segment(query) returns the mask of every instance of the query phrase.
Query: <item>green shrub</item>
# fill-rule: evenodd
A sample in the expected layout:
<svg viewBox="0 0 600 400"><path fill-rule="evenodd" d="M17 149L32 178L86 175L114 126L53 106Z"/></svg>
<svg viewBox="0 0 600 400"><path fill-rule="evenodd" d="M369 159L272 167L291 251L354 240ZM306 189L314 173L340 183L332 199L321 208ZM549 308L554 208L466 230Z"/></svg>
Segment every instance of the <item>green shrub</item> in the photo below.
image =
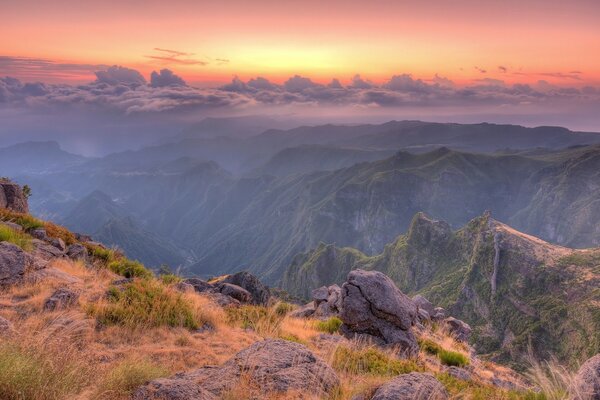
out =
<svg viewBox="0 0 600 400"><path fill-rule="evenodd" d="M143 360L126 359L116 366L111 368L100 384L98 397L107 399L124 398L129 398L135 390L146 382L169 375L169 370L162 366Z"/></svg>
<svg viewBox="0 0 600 400"><path fill-rule="evenodd" d="M322 332L324 332L332 334L338 332L339 329L343 323L338 317L332 317L324 321L318 321L316 324L316 329Z"/></svg>
<svg viewBox="0 0 600 400"><path fill-rule="evenodd" d="M144 265L136 261L134 261L124 258L118 258L108 264L108 268L115 273L123 276L126 278L132 278L136 277L145 278L149 278L153 276L152 272L144 267Z"/></svg>
<svg viewBox="0 0 600 400"><path fill-rule="evenodd" d="M306 344L305 342L296 335L291 333L284 333L279 335L279 338L285 340L293 342L302 344Z"/></svg>
<svg viewBox="0 0 600 400"><path fill-rule="evenodd" d="M108 325L121 325L131 327L137 327L141 326L152 327L168 326L173 327L184 327L190 329L197 329L206 321L202 321L199 315L190 302L186 301L182 294L163 286L158 280L136 280L121 287L113 287L109 289L107 301L89 305L88 314L96 317L100 323Z"/></svg>
<svg viewBox="0 0 600 400"><path fill-rule="evenodd" d="M15 230L8 226L0 224L0 242L4 241L12 243L27 251L31 249L31 241L29 236L21 232Z"/></svg>
<svg viewBox="0 0 600 400"><path fill-rule="evenodd" d="M464 354L447 350L442 349L438 354L441 362L445 365L452 366L463 367L469 364L469 359Z"/></svg>
<svg viewBox="0 0 600 400"><path fill-rule="evenodd" d="M446 373L436 374L436 378L444 385L451 398L455 398L477 400L487 400L491 399L498 400L547 400L546 396L542 393L537 393L530 391L526 391L506 390L501 388L483 384L474 380L466 381L458 379Z"/></svg>
<svg viewBox="0 0 600 400"><path fill-rule="evenodd" d="M163 274L159 276L159 278L163 284L168 285L175 284L180 282L183 280L180 276L173 274Z"/></svg>
<svg viewBox="0 0 600 400"><path fill-rule="evenodd" d="M88 367L85 362L63 346L62 351L48 348L28 348L20 344L9 342L0 342L0 398L4 400L22 400L26 399L45 400L72 398L87 384Z"/></svg>
<svg viewBox="0 0 600 400"><path fill-rule="evenodd" d="M433 355L437 355L443 350L441 346L435 342L429 339L425 339L423 340L419 340L419 343L421 350L429 354Z"/></svg>
<svg viewBox="0 0 600 400"><path fill-rule="evenodd" d="M385 353L375 348L353 349L343 346L339 346L334 353L332 366L339 371L358 375L363 374L368 374L382 376L391 376L423 370L414 360L403 360L392 358Z"/></svg>
<svg viewBox="0 0 600 400"><path fill-rule="evenodd" d="M274 310L277 315L284 316L286 315L294 309L294 307L292 304L285 302L280 302L275 305L275 306Z"/></svg>
<svg viewBox="0 0 600 400"><path fill-rule="evenodd" d="M0 209L0 220L13 222L18 224L22 226L25 231L30 231L35 229L44 227L44 222L34 217L29 214L22 213L18 213L7 209Z"/></svg>
<svg viewBox="0 0 600 400"><path fill-rule="evenodd" d="M114 250L105 248L98 246L87 244L85 245L92 257L99 260L108 265L111 262L117 258L116 252Z"/></svg>

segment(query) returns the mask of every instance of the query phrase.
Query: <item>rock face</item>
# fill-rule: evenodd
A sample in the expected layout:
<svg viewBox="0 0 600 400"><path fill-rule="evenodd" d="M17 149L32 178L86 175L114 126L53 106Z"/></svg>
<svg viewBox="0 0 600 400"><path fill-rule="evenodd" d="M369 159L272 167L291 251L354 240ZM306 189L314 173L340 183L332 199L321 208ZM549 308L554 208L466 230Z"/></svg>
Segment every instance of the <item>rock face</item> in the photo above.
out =
<svg viewBox="0 0 600 400"><path fill-rule="evenodd" d="M59 288L48 298L44 301L44 310L48 311L52 311L64 309L69 307L73 305L77 302L79 298L79 294L67 288Z"/></svg>
<svg viewBox="0 0 600 400"><path fill-rule="evenodd" d="M67 250L67 255L70 259L75 260L80 260L85 262L87 260L87 256L88 256L86 247L78 243L77 243L70 245Z"/></svg>
<svg viewBox="0 0 600 400"><path fill-rule="evenodd" d="M0 180L0 208L7 208L13 211L21 213L28 213L29 211L27 198L25 196L22 189L18 184L6 181Z"/></svg>
<svg viewBox="0 0 600 400"><path fill-rule="evenodd" d="M313 355L304 345L282 340L269 339L254 344L238 353L232 358L220 367L204 367L188 373L181 373L169 378L152 381L138 389L134 394L133 399L138 400L171 400L188 398L211 399L216 398L239 383L242 376L246 377L265 394L270 392L283 393L293 390L316 395L331 393L339 384L339 379L333 370L324 361Z"/></svg>
<svg viewBox="0 0 600 400"><path fill-rule="evenodd" d="M34 260L32 256L24 251L19 247L13 244L6 242L0 242L0 287L14 284L22 282L25 274L34 269Z"/></svg>
<svg viewBox="0 0 600 400"><path fill-rule="evenodd" d="M451 334L459 341L464 342L468 342L472 331L471 327L466 323L453 317L449 317L444 320L446 326Z"/></svg>
<svg viewBox="0 0 600 400"><path fill-rule="evenodd" d="M246 271L242 271L234 274L225 276L215 282L215 284L226 283L236 285L244 289L250 293L252 297L251 302L257 305L268 305L271 297L269 288L262 283L258 278Z"/></svg>
<svg viewBox="0 0 600 400"><path fill-rule="evenodd" d="M354 270L349 273L347 282L342 286L342 310L340 317L344 324L341 329L347 336L360 335L368 335L390 345L398 346L409 355L418 352L418 346L411 327L416 323L417 308L413 301L399 290L390 278L380 272L372 271Z"/></svg>
<svg viewBox="0 0 600 400"><path fill-rule="evenodd" d="M412 372L414 373L401 375L386 383L377 390L371 400L443 400L448 399L448 394L443 386L436 378L429 374Z"/></svg>
<svg viewBox="0 0 600 400"><path fill-rule="evenodd" d="M574 400L600 400L600 353L585 362L579 370L575 378L575 387Z"/></svg>
<svg viewBox="0 0 600 400"><path fill-rule="evenodd" d="M252 295L248 291L243 288L239 286L228 283L224 283L219 286L217 290L222 294L233 298L237 300L242 303L250 303L252 299Z"/></svg>

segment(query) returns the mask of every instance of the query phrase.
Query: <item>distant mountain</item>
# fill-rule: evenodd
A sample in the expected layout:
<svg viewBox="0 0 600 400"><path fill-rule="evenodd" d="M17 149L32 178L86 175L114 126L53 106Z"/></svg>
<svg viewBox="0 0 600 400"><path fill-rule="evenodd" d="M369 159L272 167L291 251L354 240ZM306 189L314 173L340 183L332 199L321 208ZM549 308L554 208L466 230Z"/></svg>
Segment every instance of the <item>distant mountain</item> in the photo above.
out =
<svg viewBox="0 0 600 400"><path fill-rule="evenodd" d="M206 118L199 122L192 125L184 130L180 137L185 139L190 138L212 138L222 136L238 138L245 138L257 135L269 129L274 128L284 129L292 126L293 122L288 119L282 120L264 116L239 116L241 117Z"/></svg>
<svg viewBox="0 0 600 400"><path fill-rule="evenodd" d="M117 204L106 194L98 190L96 190L78 202L78 203L67 216L65 216L61 222L72 230L80 233L91 234L95 233L110 220L121 218L127 216L127 211Z"/></svg>
<svg viewBox="0 0 600 400"><path fill-rule="evenodd" d="M297 255L287 269L282 286L291 293L307 297L311 289L331 283L342 283L350 270L357 268L379 270L390 276L404 292L422 294L435 304L447 308L451 314L466 321L474 327L474 342L478 352L490 354L495 360L504 362L525 359L530 344L537 356L545 358L553 354L565 361L575 362L579 358L595 354L600 343L600 294L597 289L600 284L600 249L575 250L550 244L539 239L522 233L494 219L487 213L470 221L467 225L455 232L444 221L436 221L419 212L413 219L408 231L386 246L380 254L369 256L355 249L322 244L312 251Z"/></svg>
<svg viewBox="0 0 600 400"><path fill-rule="evenodd" d="M54 142L26 142L6 147L0 149L0 170L2 174L18 177L25 174L36 173L46 173L71 167L75 165L81 164L87 160L85 157L69 153L61 149L58 143Z"/></svg>

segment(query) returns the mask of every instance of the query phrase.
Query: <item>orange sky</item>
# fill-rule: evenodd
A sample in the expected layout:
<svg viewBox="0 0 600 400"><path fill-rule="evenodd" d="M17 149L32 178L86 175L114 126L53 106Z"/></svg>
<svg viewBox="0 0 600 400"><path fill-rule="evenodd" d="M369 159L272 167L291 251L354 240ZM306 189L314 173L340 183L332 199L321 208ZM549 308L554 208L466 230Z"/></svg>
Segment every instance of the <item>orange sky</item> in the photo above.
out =
<svg viewBox="0 0 600 400"><path fill-rule="evenodd" d="M406 1L253 1L243 0L212 2L179 0L151 1L18 0L0 3L0 56L49 59L55 66L25 69L8 61L0 64L0 75L16 76L24 80L61 81L88 81L93 79L93 68L86 64L121 65L137 69L147 77L152 70L169 68L190 82L207 85L228 81L236 74L245 79L260 75L279 82L294 74L301 74L323 82L335 77L346 83L355 73L377 82L384 81L394 74L409 73L418 78L428 79L438 74L461 84L488 77L512 82L531 83L543 79L553 83L574 86L600 84L600 2L596 0L534 0L474 1L470 0ZM175 55L156 48L186 53ZM76 67L62 64L81 64Z"/></svg>

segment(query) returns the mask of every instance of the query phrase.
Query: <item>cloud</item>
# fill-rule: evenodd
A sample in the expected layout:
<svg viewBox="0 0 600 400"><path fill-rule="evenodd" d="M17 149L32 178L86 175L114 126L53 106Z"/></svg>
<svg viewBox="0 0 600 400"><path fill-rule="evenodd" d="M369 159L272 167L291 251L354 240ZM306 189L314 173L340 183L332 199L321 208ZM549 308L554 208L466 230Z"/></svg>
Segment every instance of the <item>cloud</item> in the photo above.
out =
<svg viewBox="0 0 600 400"><path fill-rule="evenodd" d="M319 85L313 82L308 78L296 75L287 80L283 85L286 90L293 93L296 92L301 92L307 89L312 88L318 87Z"/></svg>
<svg viewBox="0 0 600 400"><path fill-rule="evenodd" d="M128 84L139 85L145 84L146 82L145 78L136 70L131 69L124 67L115 65L105 70L95 72L97 78L95 83L104 83L108 85Z"/></svg>
<svg viewBox="0 0 600 400"><path fill-rule="evenodd" d="M420 79L413 79L410 74L404 74L400 75L393 75L389 82L383 85L384 88L394 91L398 91L420 93L429 93L436 88L429 85Z"/></svg>
<svg viewBox="0 0 600 400"><path fill-rule="evenodd" d="M328 88L333 89L343 89L343 87L338 79L334 78L327 86Z"/></svg>
<svg viewBox="0 0 600 400"><path fill-rule="evenodd" d="M155 70L151 74L151 81L150 86L155 87L176 86L178 85L183 86L187 86L185 81L180 77L174 74L171 70L167 69L162 69L158 74Z"/></svg>
<svg viewBox="0 0 600 400"><path fill-rule="evenodd" d="M351 88L360 89L369 89L374 87L374 85L370 82L361 78L360 74L356 74L352 79L352 83L350 86Z"/></svg>
<svg viewBox="0 0 600 400"><path fill-rule="evenodd" d="M487 74L487 70L484 69L480 67L476 66L475 65L474 69L481 73L485 74L486 72Z"/></svg>
<svg viewBox="0 0 600 400"><path fill-rule="evenodd" d="M508 70L508 68L504 66L498 66L498 70L503 73L506 73Z"/></svg>
<svg viewBox="0 0 600 400"><path fill-rule="evenodd" d="M147 55L144 57L154 60L167 64L192 65L198 65L203 66L208 64L208 61L191 58L189 58L195 54L174 50L155 47L157 48L152 49L158 52L158 54L151 55Z"/></svg>

